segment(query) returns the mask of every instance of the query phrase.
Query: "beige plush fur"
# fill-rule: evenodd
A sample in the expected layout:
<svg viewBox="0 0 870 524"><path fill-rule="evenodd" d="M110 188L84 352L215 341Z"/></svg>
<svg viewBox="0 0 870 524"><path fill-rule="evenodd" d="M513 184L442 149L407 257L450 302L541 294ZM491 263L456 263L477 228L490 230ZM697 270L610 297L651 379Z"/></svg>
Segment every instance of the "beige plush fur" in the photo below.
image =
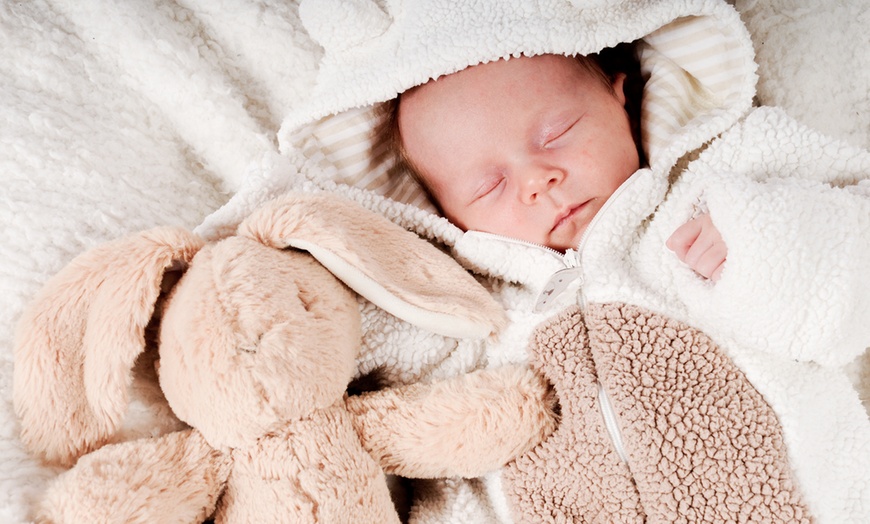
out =
<svg viewBox="0 0 870 524"><path fill-rule="evenodd" d="M344 392L352 376L361 336L357 292L401 318L476 336L488 336L504 323L503 312L476 281L438 249L356 204L326 195L290 195L265 205L242 224L237 235L209 245L184 230L165 228L134 235L83 254L48 283L22 319L18 332L14 397L26 446L47 461L73 467L50 485L37 516L43 522L199 522L211 516L218 522L398 522L383 471L416 477L477 476L501 466L535 446L554 430L553 400L544 381L526 368L510 367L472 374L429 385L414 385L348 397ZM147 345L146 333L159 322L159 383L171 408L190 428L153 438L108 444L124 419L132 367Z"/></svg>

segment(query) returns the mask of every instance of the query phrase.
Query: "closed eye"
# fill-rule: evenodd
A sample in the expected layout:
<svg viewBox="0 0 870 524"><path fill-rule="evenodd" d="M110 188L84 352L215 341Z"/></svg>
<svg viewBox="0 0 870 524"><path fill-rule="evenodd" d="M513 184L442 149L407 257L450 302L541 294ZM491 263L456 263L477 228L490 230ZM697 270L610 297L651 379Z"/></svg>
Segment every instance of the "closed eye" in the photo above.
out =
<svg viewBox="0 0 870 524"><path fill-rule="evenodd" d="M551 133L546 136L543 142L543 149L553 149L559 147L566 137L575 127L579 120L578 119L559 127L555 127Z"/></svg>
<svg viewBox="0 0 870 524"><path fill-rule="evenodd" d="M475 194L472 201L474 202L494 193L502 186L505 180L504 176L499 175L489 178L478 190Z"/></svg>

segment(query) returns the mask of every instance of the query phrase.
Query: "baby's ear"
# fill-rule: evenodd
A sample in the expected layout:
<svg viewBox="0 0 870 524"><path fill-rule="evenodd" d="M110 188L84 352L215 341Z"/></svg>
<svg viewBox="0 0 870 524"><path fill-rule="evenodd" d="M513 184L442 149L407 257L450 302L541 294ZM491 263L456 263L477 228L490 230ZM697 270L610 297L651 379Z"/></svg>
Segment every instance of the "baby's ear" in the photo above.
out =
<svg viewBox="0 0 870 524"><path fill-rule="evenodd" d="M626 74L620 72L615 74L614 75L611 84L612 89L616 97L619 101L621 105L626 106L627 93L625 91L625 86Z"/></svg>
<svg viewBox="0 0 870 524"><path fill-rule="evenodd" d="M307 251L347 285L368 300L399 318L438 334L452 337L483 338L499 330L505 323L505 312L483 287L453 259L423 239L353 202L335 195L321 194L317 195L295 194L272 201L254 214L240 226L240 233L277 248L291 247Z"/></svg>
<svg viewBox="0 0 870 524"><path fill-rule="evenodd" d="M13 394L16 412L21 422L21 439L30 450L52 463L70 465L81 455L103 445L120 426L127 406L128 387L132 380L132 367L145 346L145 329L151 320L166 270L186 266L203 244L201 240L185 230L176 228L158 228L99 246L79 256L47 282L22 315L16 330Z"/></svg>

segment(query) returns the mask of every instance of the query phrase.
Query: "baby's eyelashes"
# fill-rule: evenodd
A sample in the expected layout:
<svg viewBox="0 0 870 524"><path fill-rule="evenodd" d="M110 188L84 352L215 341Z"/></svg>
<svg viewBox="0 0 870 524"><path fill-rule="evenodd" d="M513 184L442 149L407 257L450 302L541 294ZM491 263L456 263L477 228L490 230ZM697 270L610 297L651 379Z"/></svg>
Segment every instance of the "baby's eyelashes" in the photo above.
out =
<svg viewBox="0 0 870 524"><path fill-rule="evenodd" d="M543 149L554 149L560 147L565 140L565 139L575 127L579 121L579 118L570 118L547 128L547 129L543 134L543 138L540 142L540 147Z"/></svg>
<svg viewBox="0 0 870 524"><path fill-rule="evenodd" d="M502 175L495 175L487 178L480 188L475 193L471 202L475 202L493 194L495 192L505 183L505 177Z"/></svg>
<svg viewBox="0 0 870 524"><path fill-rule="evenodd" d="M554 149L558 148L561 144L563 137L567 134L567 130L561 133L553 138L548 140L543 146L543 149L547 150Z"/></svg>

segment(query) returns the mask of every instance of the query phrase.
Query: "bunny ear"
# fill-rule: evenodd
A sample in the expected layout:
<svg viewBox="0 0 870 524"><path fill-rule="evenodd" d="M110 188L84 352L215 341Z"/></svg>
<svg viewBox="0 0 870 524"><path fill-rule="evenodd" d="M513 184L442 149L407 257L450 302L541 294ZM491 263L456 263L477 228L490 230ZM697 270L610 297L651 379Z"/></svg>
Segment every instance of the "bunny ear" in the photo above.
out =
<svg viewBox="0 0 870 524"><path fill-rule="evenodd" d="M79 256L47 282L20 319L16 332L13 398L21 424L21 438L28 448L50 462L70 465L79 456L100 446L118 429L127 406L127 389L131 382L134 363L145 346L145 329L152 317L166 270L186 266L202 245L202 240L187 231L177 228L158 228L121 239L95 248Z"/></svg>
<svg viewBox="0 0 870 524"><path fill-rule="evenodd" d="M270 202L249 217L240 227L239 234L248 236L266 245L281 249L291 247L307 251L349 287L373 303L397 317L438 334L452 337L483 338L500 329L506 320L503 310L480 284L452 258L424 240L394 224L385 218L341 197L328 194L292 194Z"/></svg>

